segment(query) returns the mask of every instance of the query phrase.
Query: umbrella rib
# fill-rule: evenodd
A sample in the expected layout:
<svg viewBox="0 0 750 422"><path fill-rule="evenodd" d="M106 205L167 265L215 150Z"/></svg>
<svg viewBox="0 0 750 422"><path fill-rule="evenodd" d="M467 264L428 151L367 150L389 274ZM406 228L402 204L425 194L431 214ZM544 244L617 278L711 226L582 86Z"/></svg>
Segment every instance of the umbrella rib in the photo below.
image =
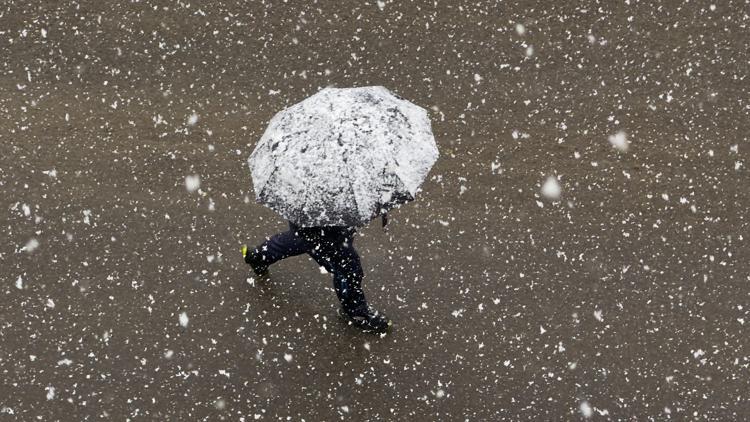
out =
<svg viewBox="0 0 750 422"><path fill-rule="evenodd" d="M392 160L395 164L394 169L394 174L405 190L413 197L414 197L414 195L410 190L407 184L406 183L403 179L399 171L398 170L400 169L400 165L396 159Z"/></svg>
<svg viewBox="0 0 750 422"><path fill-rule="evenodd" d="M357 219L358 221L362 214L355 190L353 184L353 180L351 172L351 168L349 168L348 177L349 183L348 183L355 206L357 213Z"/></svg>
<svg viewBox="0 0 750 422"><path fill-rule="evenodd" d="M261 188L257 195L258 199L262 199L262 196L266 189L269 183L269 182L278 169L278 166L274 166L273 170L271 172L267 178L264 184Z"/></svg>

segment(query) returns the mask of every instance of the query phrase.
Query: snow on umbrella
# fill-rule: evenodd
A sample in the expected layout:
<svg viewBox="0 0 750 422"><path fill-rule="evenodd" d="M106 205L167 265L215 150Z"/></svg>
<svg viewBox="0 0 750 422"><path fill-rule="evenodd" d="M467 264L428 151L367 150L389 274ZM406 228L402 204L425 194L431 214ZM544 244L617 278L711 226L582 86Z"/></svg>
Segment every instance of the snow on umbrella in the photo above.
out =
<svg viewBox="0 0 750 422"><path fill-rule="evenodd" d="M303 227L324 226L363 226L379 213L414 199L419 187L439 156L427 111L379 86L357 88L327 88L275 115L248 160L257 199L276 211L283 217Z"/></svg>

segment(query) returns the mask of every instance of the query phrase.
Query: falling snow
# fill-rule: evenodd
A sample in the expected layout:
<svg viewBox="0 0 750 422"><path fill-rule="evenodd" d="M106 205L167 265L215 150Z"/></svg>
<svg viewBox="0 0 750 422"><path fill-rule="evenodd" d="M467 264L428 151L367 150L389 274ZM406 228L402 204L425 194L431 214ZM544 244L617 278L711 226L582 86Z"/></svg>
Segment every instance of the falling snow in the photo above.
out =
<svg viewBox="0 0 750 422"><path fill-rule="evenodd" d="M33 238L29 240L28 240L25 245L20 250L28 253L33 253L40 245L39 241L37 239Z"/></svg>
<svg viewBox="0 0 750 422"><path fill-rule="evenodd" d="M199 117L197 114L193 113L188 117L187 122L188 125L193 126L198 122L199 118Z"/></svg>
<svg viewBox="0 0 750 422"><path fill-rule="evenodd" d="M626 133L622 131L620 131L608 137L609 141L611 145L617 149L622 152L627 152L629 148L629 142Z"/></svg>
<svg viewBox="0 0 750 422"><path fill-rule="evenodd" d="M580 404L580 412L583 417L588 419L592 417L593 415L593 411L590 405L587 401L582 401Z"/></svg>
<svg viewBox="0 0 750 422"><path fill-rule="evenodd" d="M196 175L185 176L185 186L188 192L193 192L199 189L200 187L200 177Z"/></svg>
<svg viewBox="0 0 750 422"><path fill-rule="evenodd" d="M189 319L187 313L185 312L181 312L179 315L179 322L180 326L185 327L187 327L189 323Z"/></svg>
<svg viewBox="0 0 750 422"><path fill-rule="evenodd" d="M748 243L750 109L747 38L750 25L749 2L645 1L527 3L375 0L362 2L186 1L57 2L8 0L0 3L0 162L2 301L0 308L0 420L234 420L238 421L335 420L701 420L738 421L748 419L750 257ZM276 114L327 88L382 86L426 111L439 156L410 203L391 212L388 227L373 221L353 238L364 268L362 287L370 304L395 320L392 332L382 336L362 332L340 317L331 274L303 256L290 257L261 278L250 271L239 252L242 245L256 245L288 223L257 202L247 160ZM347 191L350 166L334 175ZM353 118L347 130L370 130ZM345 158L334 153L324 159L338 163ZM393 139L409 147L410 136Z"/></svg>
<svg viewBox="0 0 750 422"><path fill-rule="evenodd" d="M556 200L560 198L561 192L561 188L559 183L557 177L553 176L549 176L545 181L542 186L541 192L544 197L551 200Z"/></svg>

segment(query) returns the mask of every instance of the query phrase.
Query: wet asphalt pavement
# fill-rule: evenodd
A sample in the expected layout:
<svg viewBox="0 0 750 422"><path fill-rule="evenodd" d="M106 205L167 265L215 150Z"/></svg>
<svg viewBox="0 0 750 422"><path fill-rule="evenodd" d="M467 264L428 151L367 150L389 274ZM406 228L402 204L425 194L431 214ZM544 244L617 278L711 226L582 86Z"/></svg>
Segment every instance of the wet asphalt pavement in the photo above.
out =
<svg viewBox="0 0 750 422"><path fill-rule="evenodd" d="M750 414L750 340L750 256L748 249L750 82L748 78L750 6L746 1L488 2L334 2L34 1L6 0L0 5L0 280L0 420L583 420L746 420ZM396 330L382 338L357 331L338 318L330 278L304 256L274 266L269 281L253 280L238 251L243 243L255 244L286 225L271 211L255 203L246 160L273 114L327 86L383 85L430 111L440 156L416 201L394 212L387 234L374 223L355 240L365 268L365 291L372 305L394 318ZM542 185L550 175L559 179L560 199L542 196ZM629 141L627 151L614 148L608 139L618 133ZM186 190L185 177L199 176L200 190Z"/></svg>

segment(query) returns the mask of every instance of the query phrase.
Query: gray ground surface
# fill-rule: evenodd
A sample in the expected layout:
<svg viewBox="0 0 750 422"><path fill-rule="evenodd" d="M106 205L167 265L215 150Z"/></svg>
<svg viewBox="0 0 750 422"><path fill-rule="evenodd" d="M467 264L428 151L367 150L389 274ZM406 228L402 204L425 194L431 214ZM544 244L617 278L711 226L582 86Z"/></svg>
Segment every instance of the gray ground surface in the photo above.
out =
<svg viewBox="0 0 750 422"><path fill-rule="evenodd" d="M608 419L743 420L750 412L748 389L750 303L748 238L750 98L747 1L582 2L318 2L39 1L4 0L0 6L0 290L0 420L220 420L545 420ZM254 203L246 160L272 114L328 85L357 86L381 84L430 110L441 156L417 201L394 213L390 234L369 226L356 241L366 268L365 288L371 303L394 318L397 329L383 339L356 331L339 320L329 278L304 257L278 264L269 282L252 285L238 251L240 244L257 242L285 225L273 212ZM549 174L560 176L561 200L543 199L539 189ZM626 153L611 147L607 137L623 130L632 144ZM187 175L200 175L201 192L187 192ZM190 321L185 328L178 321L183 311Z"/></svg>

